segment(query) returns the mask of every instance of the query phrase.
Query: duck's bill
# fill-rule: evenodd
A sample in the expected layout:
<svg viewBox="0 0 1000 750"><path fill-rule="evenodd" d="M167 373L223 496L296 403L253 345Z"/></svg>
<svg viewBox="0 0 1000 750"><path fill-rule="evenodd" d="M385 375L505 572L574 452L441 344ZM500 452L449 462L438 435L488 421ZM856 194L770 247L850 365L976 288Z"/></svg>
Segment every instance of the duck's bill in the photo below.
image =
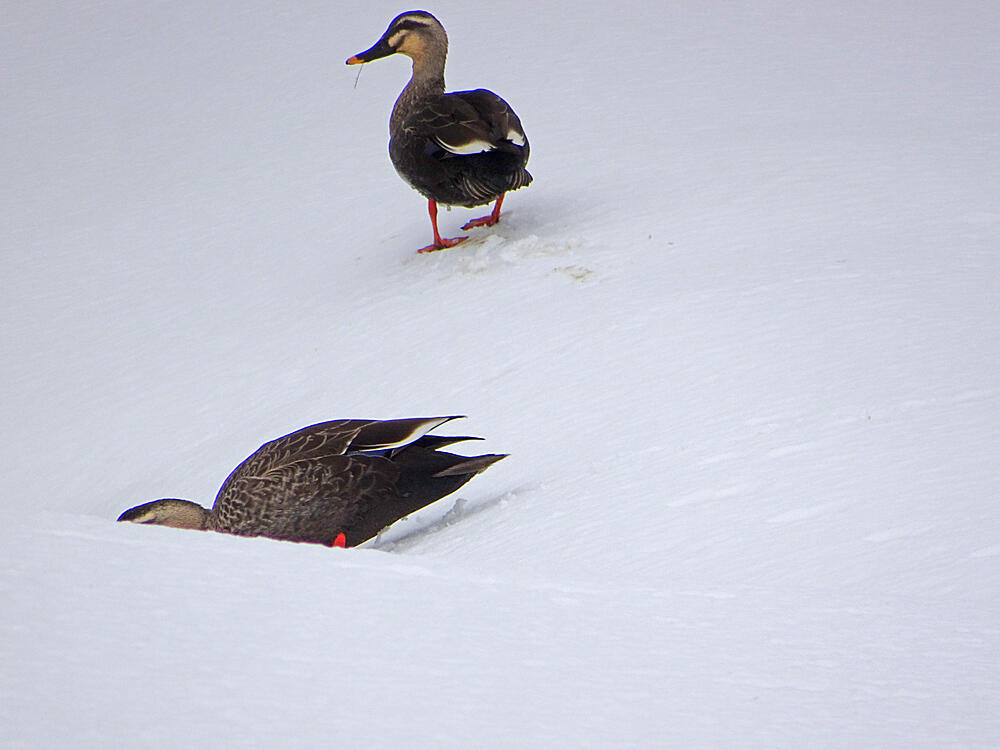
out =
<svg viewBox="0 0 1000 750"><path fill-rule="evenodd" d="M395 50L393 50L385 39L380 39L376 44L367 50L353 56L346 61L346 64L351 65L366 63L378 59L394 54Z"/></svg>

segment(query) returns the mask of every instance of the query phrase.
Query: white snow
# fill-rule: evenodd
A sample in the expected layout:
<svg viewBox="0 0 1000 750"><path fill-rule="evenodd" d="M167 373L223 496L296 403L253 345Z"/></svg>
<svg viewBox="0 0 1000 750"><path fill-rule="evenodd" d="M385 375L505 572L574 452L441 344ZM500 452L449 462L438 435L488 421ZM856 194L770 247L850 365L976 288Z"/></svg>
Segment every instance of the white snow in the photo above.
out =
<svg viewBox="0 0 1000 750"><path fill-rule="evenodd" d="M0 468L0 746L5 748L162 747L577 748L994 748L1000 745L1000 81L1000 6L990 3L820 2L545 4L514 0L484 13L447 0L431 8L450 33L448 85L455 90L490 87L514 106L531 141L533 185L508 197L502 223L443 253L415 255L431 239L424 201L394 174L386 154L388 113L410 70L400 57L348 69L344 59L370 45L405 6L259 0L155 3L66 1L8 4L0 30L0 216L3 458ZM227 472L264 441L318 420L469 414L454 432L486 437L474 450L512 454L453 496L400 523L369 548L345 550L114 523L121 510L164 495L210 503ZM445 237L479 212L441 213Z"/></svg>

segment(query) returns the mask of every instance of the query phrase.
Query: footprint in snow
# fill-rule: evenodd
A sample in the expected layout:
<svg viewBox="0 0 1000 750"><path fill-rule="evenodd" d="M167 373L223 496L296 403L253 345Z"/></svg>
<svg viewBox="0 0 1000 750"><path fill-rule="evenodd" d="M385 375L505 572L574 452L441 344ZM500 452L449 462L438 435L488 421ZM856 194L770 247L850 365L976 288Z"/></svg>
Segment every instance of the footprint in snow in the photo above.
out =
<svg viewBox="0 0 1000 750"><path fill-rule="evenodd" d="M455 248L408 258L407 264L418 263L425 269L427 261L433 264L433 269L445 272L445 277L457 275L478 276L509 269L514 266L537 265L543 267L545 272L563 275L577 282L593 282L594 270L579 263L561 263L555 266L550 262L554 258L565 258L576 261L573 255L585 250L585 242L574 238L556 241L540 239L536 234L518 239L509 239L497 234L492 234L481 239L473 237Z"/></svg>

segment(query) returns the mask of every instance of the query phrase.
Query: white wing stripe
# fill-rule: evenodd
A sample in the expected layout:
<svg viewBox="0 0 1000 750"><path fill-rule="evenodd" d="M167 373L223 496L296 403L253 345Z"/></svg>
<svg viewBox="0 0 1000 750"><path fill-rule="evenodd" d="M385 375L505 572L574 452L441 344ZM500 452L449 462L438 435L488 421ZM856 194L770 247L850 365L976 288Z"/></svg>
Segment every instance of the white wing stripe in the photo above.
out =
<svg viewBox="0 0 1000 750"><path fill-rule="evenodd" d="M469 155L491 151L495 148L491 143L480 140L475 140L458 145L452 145L445 142L438 138L436 138L437 143L443 148L451 153L459 155Z"/></svg>
<svg viewBox="0 0 1000 750"><path fill-rule="evenodd" d="M523 147L526 143L525 138L523 133L512 128L508 130L507 139L517 146Z"/></svg>

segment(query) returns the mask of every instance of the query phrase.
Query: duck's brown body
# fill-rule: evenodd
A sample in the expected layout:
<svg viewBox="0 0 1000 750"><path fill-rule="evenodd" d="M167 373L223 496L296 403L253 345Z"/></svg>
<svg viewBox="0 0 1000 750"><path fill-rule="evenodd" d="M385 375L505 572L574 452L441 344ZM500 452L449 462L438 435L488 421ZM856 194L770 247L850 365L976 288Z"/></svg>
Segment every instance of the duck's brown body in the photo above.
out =
<svg viewBox="0 0 1000 750"><path fill-rule="evenodd" d="M367 420L339 420L312 425L267 443L240 464L225 480L210 511L190 501L166 499L140 505L123 513L118 520L196 528L245 536L262 536L285 540L343 546L359 545L401 518L457 490L478 473L505 456L492 454L469 458L438 450L452 443L476 438L431 436L426 433L454 417L379 421Z"/></svg>
<svg viewBox="0 0 1000 750"><path fill-rule="evenodd" d="M456 244L466 238L441 239L437 225L437 204L473 207L496 201L493 212L488 216L468 222L463 229L497 223L505 193L528 185L533 179L526 169L530 148L519 119L507 102L486 89L445 93L444 72L448 40L443 27L435 17L424 11L410 11L396 17L374 47L349 59L347 64L359 64L397 53L409 56L413 62L413 76L396 101L390 120L390 158L400 176L427 199L434 235L434 244L422 250L436 250Z"/></svg>
<svg viewBox="0 0 1000 750"><path fill-rule="evenodd" d="M525 168L530 150L517 117L504 100L486 89L427 96L403 120L402 124L391 136L389 147L390 158L398 173L415 189L427 198L441 204L471 208L496 201L507 192L527 185L533 180ZM483 132L475 137L493 145L490 149L468 154L453 154L440 143L457 141L462 137L469 138L472 124L477 124ZM520 133L519 144L507 137L513 133Z"/></svg>

